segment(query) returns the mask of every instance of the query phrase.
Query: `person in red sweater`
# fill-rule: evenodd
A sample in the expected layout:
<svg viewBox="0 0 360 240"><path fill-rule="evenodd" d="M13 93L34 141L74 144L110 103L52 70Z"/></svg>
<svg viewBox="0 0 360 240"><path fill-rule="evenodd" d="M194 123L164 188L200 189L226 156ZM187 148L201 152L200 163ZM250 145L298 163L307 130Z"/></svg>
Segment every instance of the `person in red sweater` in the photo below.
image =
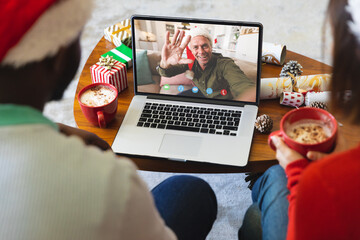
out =
<svg viewBox="0 0 360 240"><path fill-rule="evenodd" d="M268 169L254 184L252 191L252 195L254 203L246 212L244 222L239 231L239 239L286 239L290 240L297 239L301 240L322 239L360 239L360 231L359 224L360 208L358 204L360 200L360 145L350 148L341 137L341 129L333 154L326 154L315 152L309 152L305 157L288 147L280 137L273 137L272 140L277 149L276 154L279 164ZM333 77L331 82L332 94L332 112L339 112L348 117L349 123L342 124L360 123L360 85L359 81L360 71L360 0L330 0L328 8L328 17L334 39L333 54ZM352 90L349 97L347 90Z"/></svg>

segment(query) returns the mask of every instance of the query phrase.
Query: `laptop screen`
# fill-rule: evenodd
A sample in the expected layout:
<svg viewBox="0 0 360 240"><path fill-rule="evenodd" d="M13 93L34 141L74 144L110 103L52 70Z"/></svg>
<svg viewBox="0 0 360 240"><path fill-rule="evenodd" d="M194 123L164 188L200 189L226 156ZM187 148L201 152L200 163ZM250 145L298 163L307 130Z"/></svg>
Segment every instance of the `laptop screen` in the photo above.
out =
<svg viewBox="0 0 360 240"><path fill-rule="evenodd" d="M210 20L141 16L132 16L134 67L134 85L136 94L142 94L167 97L175 96L184 99L209 99L237 103L242 102L258 104L259 98L259 88L261 60L262 24L256 23Z"/></svg>

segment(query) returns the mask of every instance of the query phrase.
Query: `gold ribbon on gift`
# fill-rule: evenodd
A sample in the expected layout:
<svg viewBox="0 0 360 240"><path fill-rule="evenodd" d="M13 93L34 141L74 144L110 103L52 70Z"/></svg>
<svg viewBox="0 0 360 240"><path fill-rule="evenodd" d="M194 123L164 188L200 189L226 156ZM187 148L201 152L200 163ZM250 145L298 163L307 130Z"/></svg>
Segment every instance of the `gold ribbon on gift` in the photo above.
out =
<svg viewBox="0 0 360 240"><path fill-rule="evenodd" d="M128 19L114 25L112 26L117 27L120 29L110 32L110 41L113 42L115 37L120 41L127 38L131 36L131 29L130 20ZM120 33L124 33L121 35L120 37Z"/></svg>
<svg viewBox="0 0 360 240"><path fill-rule="evenodd" d="M112 58L114 57L112 56L107 55L106 57L101 56L99 59L98 65L103 67L107 69L107 70L111 70L112 68L115 64L116 60Z"/></svg>
<svg viewBox="0 0 360 240"><path fill-rule="evenodd" d="M122 24L118 23L114 25L118 26L120 29L111 33L114 35L121 32L121 31L125 31L129 34L131 34L131 31L129 30L131 27L131 25L127 26L123 26Z"/></svg>

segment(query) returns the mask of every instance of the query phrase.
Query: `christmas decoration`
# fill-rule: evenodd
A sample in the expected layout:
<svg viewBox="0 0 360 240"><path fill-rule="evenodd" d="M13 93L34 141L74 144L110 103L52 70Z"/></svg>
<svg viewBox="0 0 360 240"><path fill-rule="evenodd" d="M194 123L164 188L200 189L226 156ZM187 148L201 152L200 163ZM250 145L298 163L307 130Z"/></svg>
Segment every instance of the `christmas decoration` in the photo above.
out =
<svg viewBox="0 0 360 240"><path fill-rule="evenodd" d="M293 91L296 92L306 92L311 91L316 92L329 91L330 89L331 74L321 74L317 75L308 75L296 77L294 79Z"/></svg>
<svg viewBox="0 0 360 240"><path fill-rule="evenodd" d="M106 56L108 57L100 57L99 62L90 67L92 82L95 83L99 82L112 84L118 91L119 92L123 91L124 89L128 87L127 76L127 72L126 65L118 61L117 61L110 56Z"/></svg>
<svg viewBox="0 0 360 240"><path fill-rule="evenodd" d="M129 68L132 66L132 50L128 47L123 44L100 56L104 57L111 56L116 60L123 63Z"/></svg>
<svg viewBox="0 0 360 240"><path fill-rule="evenodd" d="M304 104L304 99L305 99L303 94L295 92L283 92L280 98L280 104L288 106L297 107L299 107Z"/></svg>
<svg viewBox="0 0 360 240"><path fill-rule="evenodd" d="M310 107L320 108L321 109L328 110L328 108L327 103L323 102L315 101L316 102L312 102L309 106Z"/></svg>
<svg viewBox="0 0 360 240"><path fill-rule="evenodd" d="M301 75L303 71L300 69L304 68L296 61L294 61L292 60L285 64L281 71L280 76L281 77L290 77L290 73L295 77L299 76Z"/></svg>
<svg viewBox="0 0 360 240"><path fill-rule="evenodd" d="M115 61L117 61L111 56L107 55L106 57L101 56L98 63L99 65L104 67L108 70L109 70L115 65Z"/></svg>
<svg viewBox="0 0 360 240"><path fill-rule="evenodd" d="M262 53L262 61L267 63L279 65L283 65L285 61L286 53L286 47L285 45L272 43L267 42L263 42Z"/></svg>
<svg viewBox="0 0 360 240"><path fill-rule="evenodd" d="M111 26L104 29L104 35L105 39L111 42L117 47L118 47L123 44L127 46L127 47L131 47L131 23L130 19L125 19L127 20L121 21L121 22Z"/></svg>
<svg viewBox="0 0 360 240"><path fill-rule="evenodd" d="M255 124L255 127L259 132L264 133L270 133L273 127L273 120L268 115L264 114L262 115L257 117Z"/></svg>
<svg viewBox="0 0 360 240"><path fill-rule="evenodd" d="M306 106L308 106L312 104L314 102L319 102L326 103L330 102L331 96L331 92L329 91L325 91L323 92L307 92L305 96L305 102L304 102Z"/></svg>
<svg viewBox="0 0 360 240"><path fill-rule="evenodd" d="M283 92L297 92L301 93L310 92L317 92L315 93L329 91L330 89L331 74L319 74L317 75L307 75L295 77L294 78L290 77L266 78L262 78L261 80L260 99L273 99L281 97Z"/></svg>
<svg viewBox="0 0 360 240"><path fill-rule="evenodd" d="M282 94L284 92L292 92L293 90L292 78L288 77L286 78L262 78L261 80L260 95L260 99L272 99L279 98Z"/></svg>

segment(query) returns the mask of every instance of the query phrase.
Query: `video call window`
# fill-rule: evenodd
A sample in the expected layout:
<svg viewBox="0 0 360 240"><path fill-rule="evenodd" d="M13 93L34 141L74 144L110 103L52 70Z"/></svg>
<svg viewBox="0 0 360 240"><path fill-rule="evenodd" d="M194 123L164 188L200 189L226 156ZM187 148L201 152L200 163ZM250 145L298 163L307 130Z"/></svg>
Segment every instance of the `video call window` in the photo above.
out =
<svg viewBox="0 0 360 240"><path fill-rule="evenodd" d="M246 101L256 102L256 85L258 64L259 32L259 27L194 23L152 20L134 20L135 32L134 36L136 53L137 92L171 95L178 95L205 98ZM184 37L181 41L182 45L189 34L191 36L190 41L181 53L181 59L191 59L193 63L172 65L164 69L159 66L162 59L162 51L168 35L168 42L172 43L175 36L179 39L179 35L176 35L177 31L184 31Z"/></svg>

